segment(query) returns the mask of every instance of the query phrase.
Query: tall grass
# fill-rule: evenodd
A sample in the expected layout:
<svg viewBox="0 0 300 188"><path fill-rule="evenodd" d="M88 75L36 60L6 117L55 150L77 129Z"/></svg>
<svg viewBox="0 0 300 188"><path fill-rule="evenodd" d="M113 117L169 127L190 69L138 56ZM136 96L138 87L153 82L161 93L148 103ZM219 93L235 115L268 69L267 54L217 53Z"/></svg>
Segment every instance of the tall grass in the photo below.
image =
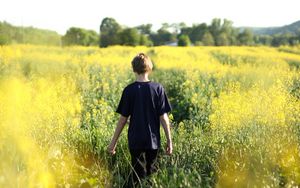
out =
<svg viewBox="0 0 300 188"><path fill-rule="evenodd" d="M299 47L282 47L278 48L260 47L156 47L152 48L140 47L122 47L118 46L101 49L94 47L70 47L66 48L25 45L0 46L0 187L122 187L130 183L131 165L128 151L126 129L122 134L117 147L117 155L111 156L105 151L115 127L118 116L115 112L123 87L135 80L129 62L137 53L142 51L150 55L154 63L154 70L149 79L162 83L166 89L173 109L171 114L174 151L173 156L166 156L161 148L159 160L159 172L153 175L151 179L154 187L295 187L300 186L300 155L299 151L300 135L300 55ZM139 185L146 186L147 182L143 180Z"/></svg>

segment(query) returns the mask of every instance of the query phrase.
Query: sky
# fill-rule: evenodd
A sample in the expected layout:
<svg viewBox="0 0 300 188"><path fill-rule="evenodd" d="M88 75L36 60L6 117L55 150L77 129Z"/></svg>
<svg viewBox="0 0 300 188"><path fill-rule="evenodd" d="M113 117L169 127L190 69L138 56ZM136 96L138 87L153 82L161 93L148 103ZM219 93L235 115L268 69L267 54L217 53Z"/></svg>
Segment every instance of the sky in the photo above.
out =
<svg viewBox="0 0 300 188"><path fill-rule="evenodd" d="M130 27L148 23L153 24L153 29L157 30L163 22L174 23L184 22L189 25L205 22L209 24L213 18L225 18L233 21L233 25L237 27L242 26L264 27L275 26L283 26L294 22L300 20L300 0L204 0L153 0L149 1L143 0L51 0L5 0L1 2L0 11L0 21L6 21L14 25L21 26L31 26L44 29L48 29L56 31L60 34L65 34L68 28L73 27L80 27L94 30L98 32L102 19L106 17L113 17L119 24Z"/></svg>

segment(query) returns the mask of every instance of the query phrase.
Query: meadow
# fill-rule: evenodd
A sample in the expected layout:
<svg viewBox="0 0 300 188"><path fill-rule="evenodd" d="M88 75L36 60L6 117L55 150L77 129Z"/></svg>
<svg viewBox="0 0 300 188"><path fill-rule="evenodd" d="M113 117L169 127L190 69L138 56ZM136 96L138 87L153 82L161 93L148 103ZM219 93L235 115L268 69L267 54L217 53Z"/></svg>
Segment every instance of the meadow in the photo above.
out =
<svg viewBox="0 0 300 188"><path fill-rule="evenodd" d="M90 47L51 47L32 45L9 45L0 47L0 187L123 187L130 177L130 157L127 147L127 131L123 131L114 156L108 155L107 148L119 116L115 111L124 87L135 80L130 63L131 59L139 52L144 52L150 56L154 64L154 68L149 80L160 82L165 88L173 109L169 115L172 125L174 152L172 156L165 155L162 147L159 159L159 172L151 177L154 187L300 187L300 46L290 47L284 46L276 48L264 47L129 47L116 46L106 48ZM146 187L146 182L140 182L141 187ZM166 145L164 137L162 146Z"/></svg>

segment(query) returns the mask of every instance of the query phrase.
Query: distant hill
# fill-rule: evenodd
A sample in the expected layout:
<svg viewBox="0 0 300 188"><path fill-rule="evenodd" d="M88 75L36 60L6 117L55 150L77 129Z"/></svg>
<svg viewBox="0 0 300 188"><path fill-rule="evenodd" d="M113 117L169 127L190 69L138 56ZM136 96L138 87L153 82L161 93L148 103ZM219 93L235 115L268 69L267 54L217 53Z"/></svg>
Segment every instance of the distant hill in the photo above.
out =
<svg viewBox="0 0 300 188"><path fill-rule="evenodd" d="M33 27L28 27L14 26L7 22L1 22L0 20L0 45L3 44L12 44L16 43L21 44L31 44L52 45L61 45L61 37L57 32L49 30L35 28Z"/></svg>
<svg viewBox="0 0 300 188"><path fill-rule="evenodd" d="M243 27L246 28L252 29L253 33L259 35L267 35L284 34L288 33L292 34L296 34L300 32L300 20L291 24L279 27L266 27L262 28L252 27Z"/></svg>

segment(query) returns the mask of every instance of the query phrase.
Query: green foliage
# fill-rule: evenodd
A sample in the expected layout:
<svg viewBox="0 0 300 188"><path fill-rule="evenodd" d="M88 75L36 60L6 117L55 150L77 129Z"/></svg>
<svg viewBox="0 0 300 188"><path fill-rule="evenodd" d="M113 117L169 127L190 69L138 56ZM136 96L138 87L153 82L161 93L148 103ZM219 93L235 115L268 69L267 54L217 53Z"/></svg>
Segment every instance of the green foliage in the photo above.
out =
<svg viewBox="0 0 300 188"><path fill-rule="evenodd" d="M268 35L262 35L258 36L255 36L254 39L256 44L261 45L265 45L270 46L272 42L273 37Z"/></svg>
<svg viewBox="0 0 300 188"><path fill-rule="evenodd" d="M173 135L174 148L178 148L174 152L172 156L165 156L162 152L159 160L160 168L159 172L152 177L153 187L214 187L216 180L216 172L215 165L217 158L217 154L212 144L214 141L209 134L204 133L201 129L188 127L188 124L180 123L177 128L174 128Z"/></svg>
<svg viewBox="0 0 300 188"><path fill-rule="evenodd" d="M291 38L292 37L291 34L283 34L281 35L277 34L279 35L274 35L273 37L272 44L271 42L272 46L274 46L289 45L290 41L289 41Z"/></svg>
<svg viewBox="0 0 300 188"><path fill-rule="evenodd" d="M171 33L167 29L169 26L166 24L164 24L157 32L157 33L152 34L151 33L150 38L153 42L154 46L163 45L169 42L175 42L176 40L176 35Z"/></svg>
<svg viewBox="0 0 300 188"><path fill-rule="evenodd" d="M0 45L4 45L9 44L11 43L11 39L9 38L10 37L4 34L0 34Z"/></svg>
<svg viewBox="0 0 300 188"><path fill-rule="evenodd" d="M6 22L0 22L0 45L7 44L17 43L20 44L31 44L50 45L54 45L56 46L61 44L61 36L57 33L53 31L34 28L32 27L22 27L14 26Z"/></svg>
<svg viewBox="0 0 300 188"><path fill-rule="evenodd" d="M220 46L243 45L270 45L274 46L289 45L296 45L300 43L300 32L292 32L291 34L283 33L275 35L254 35L251 28L235 28L232 21L226 19L214 18L209 26L205 23L197 24L193 24L190 28L184 23L163 23L160 29L155 32L151 32L152 24L144 24L131 28L127 28L123 29L113 18L104 18L100 27L101 33L101 39L100 46L105 47L118 44L123 45L129 45L133 46L140 45L153 46L167 45L170 43L176 42L176 38L180 38L180 36L185 35L189 37L190 43L196 46L204 45L205 46ZM140 36L140 42L137 42L136 28ZM297 23L293 26L297 27Z"/></svg>
<svg viewBox="0 0 300 188"><path fill-rule="evenodd" d="M165 45L169 43L176 42L176 38L178 38L182 35L187 35L193 45L216 46L245 45L262 45L275 46L290 45L294 46L300 44L299 21L292 24L276 28L235 28L232 21L226 19L214 18L209 26L207 23L195 24L189 27L184 23L163 23L161 28L155 32L151 30L152 28L152 24L144 24L131 28L122 28L121 25L113 18L107 17L102 20L100 27L100 37L95 31L87 30L80 28L75 32L72 26L62 38L62 40L60 35L53 31L38 29L31 27L21 27L13 26L6 22L0 22L0 45L19 43L24 44L62 45L80 45L87 46L99 44L100 47L106 47L112 45L129 45L133 46L138 45L153 46ZM138 31L139 36L137 38L135 29Z"/></svg>
<svg viewBox="0 0 300 188"><path fill-rule="evenodd" d="M214 46L215 42L214 44L214 39L210 32L208 31L206 32L205 32L203 36L201 42L202 40L203 45L208 46Z"/></svg>
<svg viewBox="0 0 300 188"><path fill-rule="evenodd" d="M234 44L235 40L235 30L232 25L234 24L231 21L224 19L222 24L222 22L221 19L213 19L213 20L210 26L210 31L212 34L215 40L215 44L218 46L226 46Z"/></svg>
<svg viewBox="0 0 300 188"><path fill-rule="evenodd" d="M139 44L143 46L153 46L153 42L151 41L147 35L145 35L141 34L140 37Z"/></svg>
<svg viewBox="0 0 300 188"><path fill-rule="evenodd" d="M216 36L216 38L215 42L217 46L226 46L230 45L230 40L227 34L228 33L223 32L219 34Z"/></svg>
<svg viewBox="0 0 300 188"><path fill-rule="evenodd" d="M87 46L98 45L98 41L99 39L98 35L95 31L82 29L82 28L71 27L62 38L62 43L64 46L77 45Z"/></svg>
<svg viewBox="0 0 300 188"><path fill-rule="evenodd" d="M177 122L183 121L185 118L189 116L189 112L190 102L185 96L183 92L184 91L184 87L183 83L187 78L186 71L178 69L161 69L163 70L158 70L153 72L153 77L157 79L158 82L163 83L164 87L168 88L167 93L168 96L173 108L174 120Z"/></svg>
<svg viewBox="0 0 300 188"><path fill-rule="evenodd" d="M122 45L135 46L139 45L140 41L140 37L137 29L133 28L125 28L127 29L123 29L120 33L120 44Z"/></svg>
<svg viewBox="0 0 300 188"><path fill-rule="evenodd" d="M100 26L100 47L106 47L110 45L113 45L120 44L120 41L119 34L121 31L121 27L114 18L107 17L103 19Z"/></svg>
<svg viewBox="0 0 300 188"><path fill-rule="evenodd" d="M238 35L238 40L240 45L253 45L254 43L253 37L253 33L250 29L246 29Z"/></svg>
<svg viewBox="0 0 300 188"><path fill-rule="evenodd" d="M213 19L210 25L206 25L205 23L194 25L191 27L186 27L181 29L181 33L179 34L184 34L189 36L191 40L192 43L196 45L204 45L209 46L213 45L222 46L234 45L236 44L236 40L237 30L233 27L233 23L231 21L224 19L223 21L220 19L217 18Z"/></svg>
<svg viewBox="0 0 300 188"><path fill-rule="evenodd" d="M193 43L195 43L197 41L201 41L201 40L206 32L208 32L208 28L206 24L204 22L203 24L195 25L193 26L191 31L189 35L190 38Z"/></svg>
<svg viewBox="0 0 300 188"><path fill-rule="evenodd" d="M136 27L136 29L141 33L139 34L150 35L152 32L151 27L152 29L152 24L143 24L141 25Z"/></svg>
<svg viewBox="0 0 300 188"><path fill-rule="evenodd" d="M180 36L179 37L178 42L178 46L190 46L191 42L188 35L182 35Z"/></svg>
<svg viewBox="0 0 300 188"><path fill-rule="evenodd" d="M212 21L210 27L209 25L209 29L215 40L217 37L221 32L222 27L221 23L221 19L217 18L214 18ZM216 42L217 44L217 41Z"/></svg>

